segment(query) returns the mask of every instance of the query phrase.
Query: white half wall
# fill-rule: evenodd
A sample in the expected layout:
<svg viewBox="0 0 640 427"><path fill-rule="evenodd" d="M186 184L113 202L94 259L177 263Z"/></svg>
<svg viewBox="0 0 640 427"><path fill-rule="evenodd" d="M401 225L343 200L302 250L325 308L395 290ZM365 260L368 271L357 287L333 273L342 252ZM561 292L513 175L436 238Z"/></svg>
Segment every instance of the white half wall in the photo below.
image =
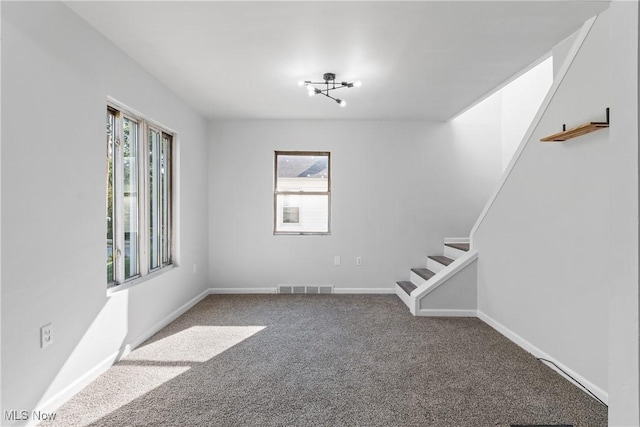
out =
<svg viewBox="0 0 640 427"><path fill-rule="evenodd" d="M420 299L418 309L419 315L421 311L438 310L455 310L475 312L477 309L477 294L476 290L477 286L477 261L475 260L462 269L440 286Z"/></svg>
<svg viewBox="0 0 640 427"><path fill-rule="evenodd" d="M2 229L2 406L1 411L27 411L44 406L50 409L109 364L130 345L136 343L207 290L208 239L207 164L208 151L207 122L69 9L60 2L2 2ZM106 102L108 95L178 132L179 156L179 254L180 266L127 290L107 296L105 261L106 208L105 151ZM48 323L53 325L53 344L41 350L39 339L40 327Z"/></svg>
<svg viewBox="0 0 640 427"><path fill-rule="evenodd" d="M275 288L279 284L334 284L337 293L346 288L355 293L358 289L393 291L396 281L408 279L410 268L425 264L427 255L441 251L444 237L467 235L500 175L500 145L493 127L480 127L474 136L467 138L454 134L451 124L408 121L293 121L213 121L210 127L210 281L213 288ZM273 235L273 159L275 150L325 150L331 152L331 236ZM341 266L334 266L335 255L341 256ZM357 256L363 256L363 266L356 266ZM311 103L324 101L310 98Z"/></svg>
<svg viewBox="0 0 640 427"><path fill-rule="evenodd" d="M611 257L610 225L613 213L618 207L609 207L609 181L616 167L608 162L614 149L609 138L609 130L604 130L562 143L545 144L538 141L542 137L560 131L564 122L569 128L588 121L604 120L605 108L611 105L609 58L609 14L605 11L596 21L517 161L508 174L498 195L472 236L473 248L479 251L478 268L478 309L481 315L490 318L525 341L549 355L583 379L597 391L608 390L609 271L617 266Z"/></svg>

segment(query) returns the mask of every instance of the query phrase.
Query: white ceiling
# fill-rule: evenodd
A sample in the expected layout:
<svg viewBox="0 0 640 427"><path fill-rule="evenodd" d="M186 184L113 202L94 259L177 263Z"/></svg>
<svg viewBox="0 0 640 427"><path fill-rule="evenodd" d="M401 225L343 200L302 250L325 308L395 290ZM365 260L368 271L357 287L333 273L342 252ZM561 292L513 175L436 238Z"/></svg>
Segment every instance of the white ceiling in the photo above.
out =
<svg viewBox="0 0 640 427"><path fill-rule="evenodd" d="M305 2L129 1L81 2L71 1L66 4L172 90L208 118L398 119L446 120L549 52L553 46L580 28L582 23L609 6L605 1L515 1ZM341 89L335 93L349 103L345 109L325 97L309 98L305 89L297 86L299 80L321 80L324 72L334 72L339 80L362 80L362 88Z"/></svg>

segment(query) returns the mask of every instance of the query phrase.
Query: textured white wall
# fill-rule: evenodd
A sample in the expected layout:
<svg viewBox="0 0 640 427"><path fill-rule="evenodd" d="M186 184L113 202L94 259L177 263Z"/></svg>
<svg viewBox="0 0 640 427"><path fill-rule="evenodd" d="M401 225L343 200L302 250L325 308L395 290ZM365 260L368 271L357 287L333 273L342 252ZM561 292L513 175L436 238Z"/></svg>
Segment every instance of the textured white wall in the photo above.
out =
<svg viewBox="0 0 640 427"><path fill-rule="evenodd" d="M561 130L563 122L570 128L586 121L604 120L605 109L611 102L608 53L609 39L609 18L606 11L595 23L583 46L488 213L474 235L474 247L479 251L478 270L478 306L480 311L529 343L562 363L597 388L605 392L608 388L608 271L610 264L610 226L612 209L609 205L609 182L614 166L608 163L612 150L608 129L559 144L542 144L538 139Z"/></svg>
<svg viewBox="0 0 640 427"><path fill-rule="evenodd" d="M188 107L61 3L2 2L2 241L2 389L2 410L29 410L45 402L100 363L115 356L122 346L134 340L179 307L207 289L207 153L207 122ZM107 96L111 96L178 132L180 148L180 258L183 266L125 291L107 298L105 270L105 112ZM50 321L53 325L54 344L44 349L39 348L39 328ZM192 264L201 265L197 274L192 273Z"/></svg>
<svg viewBox="0 0 640 427"><path fill-rule="evenodd" d="M425 265L428 254L441 252L443 237L466 236L500 174L500 146L493 127L480 126L472 138L455 138L451 124L440 123L376 121L224 121L210 123L210 281L214 288L273 288L280 284L334 284L337 289L392 291L396 280L407 280L410 267ZM273 236L273 158L275 150L330 150L332 163L331 236ZM333 266L334 255L342 256L342 266ZM363 266L356 266L356 256L363 256Z"/></svg>

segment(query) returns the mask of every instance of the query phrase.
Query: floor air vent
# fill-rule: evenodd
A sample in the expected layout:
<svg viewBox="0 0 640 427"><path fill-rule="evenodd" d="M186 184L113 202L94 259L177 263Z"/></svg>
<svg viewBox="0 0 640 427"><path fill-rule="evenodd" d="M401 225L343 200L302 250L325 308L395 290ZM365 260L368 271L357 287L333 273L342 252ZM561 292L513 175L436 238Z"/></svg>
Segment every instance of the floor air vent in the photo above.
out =
<svg viewBox="0 0 640 427"><path fill-rule="evenodd" d="M334 285L278 285L278 293L281 294L333 294Z"/></svg>

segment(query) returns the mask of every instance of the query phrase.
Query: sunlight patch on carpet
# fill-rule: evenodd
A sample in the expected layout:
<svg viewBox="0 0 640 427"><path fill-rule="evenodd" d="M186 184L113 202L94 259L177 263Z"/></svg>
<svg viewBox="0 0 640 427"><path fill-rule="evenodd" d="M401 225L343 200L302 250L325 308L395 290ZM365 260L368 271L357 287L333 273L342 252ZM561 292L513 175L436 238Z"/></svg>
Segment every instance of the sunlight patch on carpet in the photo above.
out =
<svg viewBox="0 0 640 427"><path fill-rule="evenodd" d="M226 350L236 345L264 329L265 326L199 326L191 327L137 349L126 358L127 361L142 360L140 361L199 363L205 362Z"/></svg>

